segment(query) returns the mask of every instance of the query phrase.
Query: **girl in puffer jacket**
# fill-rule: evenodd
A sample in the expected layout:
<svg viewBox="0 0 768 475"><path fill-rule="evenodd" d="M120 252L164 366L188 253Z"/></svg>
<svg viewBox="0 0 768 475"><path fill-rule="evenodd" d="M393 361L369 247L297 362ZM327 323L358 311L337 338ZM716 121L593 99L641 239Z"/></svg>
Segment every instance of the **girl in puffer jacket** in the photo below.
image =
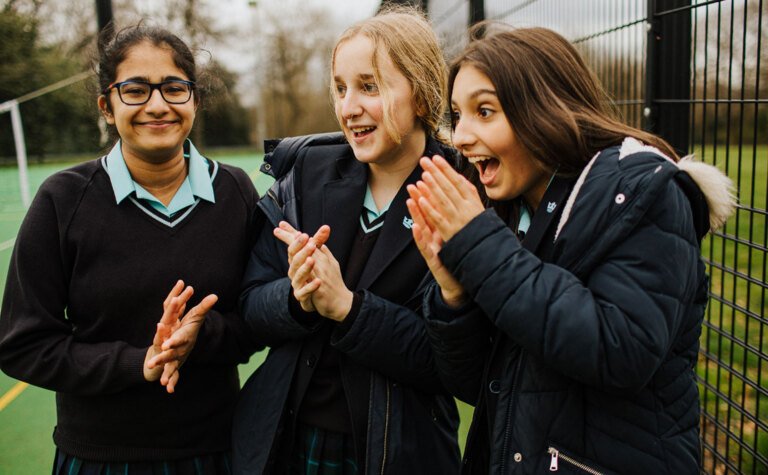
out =
<svg viewBox="0 0 768 475"><path fill-rule="evenodd" d="M441 157L422 158L423 178L409 188L414 237L437 282L424 297L431 341L442 380L456 396L476 406L465 453L463 473L697 473L699 464L699 401L694 372L708 283L700 253L701 237L722 224L734 208L729 180L714 167L687 158L679 159L673 148L660 138L621 123L608 109L609 99L574 48L562 36L543 28L494 31L476 37L452 65L449 76L454 144L475 169L468 179L452 170Z"/></svg>

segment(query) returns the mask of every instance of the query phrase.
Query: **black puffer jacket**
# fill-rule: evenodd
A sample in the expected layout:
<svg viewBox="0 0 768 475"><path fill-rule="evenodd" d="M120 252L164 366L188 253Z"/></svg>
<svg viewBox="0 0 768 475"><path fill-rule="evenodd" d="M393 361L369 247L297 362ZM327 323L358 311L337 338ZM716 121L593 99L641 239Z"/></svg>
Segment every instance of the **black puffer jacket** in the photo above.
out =
<svg viewBox="0 0 768 475"><path fill-rule="evenodd" d="M709 228L708 200L719 213L730 208L730 197L721 174L705 197L694 181L674 163L631 138L620 147L608 148L593 159L575 184L559 222L550 232L549 263L523 248L509 228L491 210L482 213L446 243L439 257L460 281L474 301L456 314L449 314L432 288L426 299L431 338L443 380L458 397L478 406L463 460L465 473L539 474L554 470L566 473L679 474L699 472L699 399L693 371L707 294L707 281L698 243ZM718 175L717 169L696 163L697 172ZM494 411L484 413L490 399Z"/></svg>
<svg viewBox="0 0 768 475"><path fill-rule="evenodd" d="M460 461L457 439L458 415L454 401L440 382L421 310L423 295L432 278L413 242L405 202L407 195L404 184L391 204L378 239L355 290L363 292L362 303L351 325L336 325L321 318L314 324L301 323L290 314L288 304L291 287L287 274L286 246L273 237L272 230L282 218L311 236L322 223L331 225L331 237L327 244L344 269L344 260L358 226L367 180L367 166L357 161L340 134L293 138L285 141L266 159L267 169L280 178L259 203L263 224L245 273L241 305L244 317L257 339L271 346L267 359L242 389L233 427L233 456L234 474L282 473L275 463L275 452L285 440L295 415L288 404L290 386L306 388L314 362L306 349L322 325L334 325L329 344L341 352L340 367L351 416L358 458L365 465L359 469L362 474L433 474L458 473ZM429 138L425 154L450 155L450 150ZM415 169L405 183L414 182L421 174Z"/></svg>

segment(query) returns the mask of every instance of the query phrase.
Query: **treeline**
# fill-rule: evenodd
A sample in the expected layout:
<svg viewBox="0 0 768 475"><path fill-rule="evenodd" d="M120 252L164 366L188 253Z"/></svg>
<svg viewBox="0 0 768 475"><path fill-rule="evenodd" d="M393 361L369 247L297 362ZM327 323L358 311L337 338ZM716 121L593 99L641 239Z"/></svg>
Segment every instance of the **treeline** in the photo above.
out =
<svg viewBox="0 0 768 475"><path fill-rule="evenodd" d="M198 82L205 94L192 134L193 141L203 147L257 146L266 138L337 129L329 101L327 60L337 28L324 12L287 0L263 5L252 11L253 23L242 31L217 27L216 2L201 0L172 0L144 5L126 0L113 0L117 29L141 22L165 27L181 36L196 52L202 70ZM44 161L63 154L83 154L90 156L103 152L111 146L99 121L96 100L98 93L95 77L96 23L93 1L46 2L41 0L0 0L0 104L86 71L92 73L89 78L20 104L29 161ZM10 114L0 112L0 164L16 161ZM227 68L211 49L234 48L248 65L253 65L247 74L239 74Z"/></svg>

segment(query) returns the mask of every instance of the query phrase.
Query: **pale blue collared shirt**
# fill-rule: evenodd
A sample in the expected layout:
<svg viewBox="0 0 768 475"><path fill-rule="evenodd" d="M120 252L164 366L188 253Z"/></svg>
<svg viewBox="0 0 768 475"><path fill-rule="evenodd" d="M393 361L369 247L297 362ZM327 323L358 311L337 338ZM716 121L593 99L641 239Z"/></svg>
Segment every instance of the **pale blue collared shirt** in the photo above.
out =
<svg viewBox="0 0 768 475"><path fill-rule="evenodd" d="M387 212L392 202L387 203L381 210L379 210L373 198L370 186L366 186L366 192L363 203L363 213L365 213L366 220L361 215L360 220L361 226L365 233L369 233L383 226L383 220L376 222L376 220L383 216Z"/></svg>
<svg viewBox="0 0 768 475"><path fill-rule="evenodd" d="M117 203L119 204L134 192L137 198L144 200L150 204L153 208L168 217L195 203L195 196L215 204L212 178L208 171L208 160L198 152L192 143L188 139L189 154L184 153L188 163L188 171L187 176L167 207L150 193L133 180L121 152L121 141L118 141L106 158L106 168L110 179Z"/></svg>

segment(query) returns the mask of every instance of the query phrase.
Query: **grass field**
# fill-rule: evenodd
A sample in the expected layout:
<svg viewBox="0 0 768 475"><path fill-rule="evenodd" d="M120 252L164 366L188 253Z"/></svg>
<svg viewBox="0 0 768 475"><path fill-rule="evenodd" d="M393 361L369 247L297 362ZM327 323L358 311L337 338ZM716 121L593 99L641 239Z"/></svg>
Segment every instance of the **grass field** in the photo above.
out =
<svg viewBox="0 0 768 475"><path fill-rule="evenodd" d="M768 462L762 463L755 455L762 454L763 460L768 460L768 328L765 312L768 304L766 261L767 240L766 217L768 186L768 147L764 146L748 147L706 147L695 150L696 154L708 163L714 163L732 179L738 190L739 206L737 212L718 233L704 240L702 253L710 263L711 291L714 297L708 307L701 339L702 351L697 369L699 377L703 380L702 409L707 415L702 426L706 444L712 448L705 451L705 471L715 472L712 467L722 468L724 464L713 460L712 451L717 452L727 460L733 470L743 473L768 473Z"/></svg>
<svg viewBox="0 0 768 475"><path fill-rule="evenodd" d="M0 372L0 475L25 475L50 473L55 448L52 441L52 435L55 422L55 396L53 392L21 383ZM26 211L21 202L17 168L0 168L0 289L4 289L8 264L16 234ZM256 154L239 153L235 155L214 155L214 159L243 168L253 180L261 195L265 192L272 180L258 171L262 158ZM47 176L69 165L63 162L51 165L31 165L29 169L29 184L33 194ZM248 363L240 366L241 383L258 367L267 353L263 352L254 355ZM464 441L472 407L461 404L462 420L461 437Z"/></svg>

